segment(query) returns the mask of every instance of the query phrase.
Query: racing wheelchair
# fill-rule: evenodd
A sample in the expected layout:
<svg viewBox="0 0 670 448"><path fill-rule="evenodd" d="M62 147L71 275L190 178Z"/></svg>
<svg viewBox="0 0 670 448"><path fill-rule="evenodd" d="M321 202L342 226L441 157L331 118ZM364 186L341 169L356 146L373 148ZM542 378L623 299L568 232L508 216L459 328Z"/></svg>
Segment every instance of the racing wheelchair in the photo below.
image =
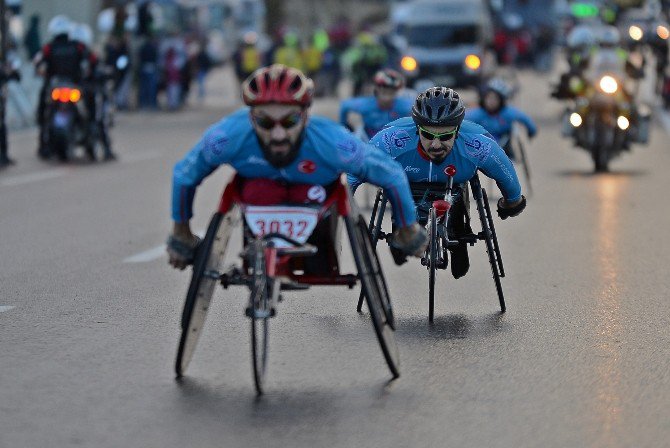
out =
<svg viewBox="0 0 670 448"><path fill-rule="evenodd" d="M468 190L466 186L454 188L453 177L456 172L454 165L450 165L447 169L448 183L442 184L423 182L409 182L416 208L419 222L425 225L429 235L429 244L424 255L421 259L421 263L429 272L428 280L429 286L429 307L428 312L429 322L433 323L434 311L435 283L436 271L446 269L449 262L448 251L460 245L473 245L479 241L484 241L502 313L506 308L501 282L505 272L487 195L477 174L468 182L476 203L482 230L476 234L471 232L469 216L467 212ZM382 230L382 224L388 200L380 188L377 193L369 223L369 228L375 247L379 240L388 240L389 235ZM458 216L452 212L457 201L461 201L465 216ZM361 291L357 309L361 313L364 295ZM465 223L457 224L457 219L465 219Z"/></svg>
<svg viewBox="0 0 670 448"><path fill-rule="evenodd" d="M530 165L525 147L521 134L520 126L516 123L514 123L509 133L502 136L498 142L513 162L517 162L521 164L523 169L526 183L526 187L529 196L532 196L532 189ZM491 180L491 189L493 184Z"/></svg>
<svg viewBox="0 0 670 448"><path fill-rule="evenodd" d="M393 311L387 285L365 221L350 193L343 177L327 188L329 192L323 204L300 205L256 206L242 203L240 193L243 179L236 175L224 190L218 210L212 217L206 234L195 255L191 280L181 318L181 333L175 366L177 379L183 375L191 360L208 311L215 287L218 282L225 288L238 285L248 287L250 294L245 314L250 319L252 366L255 388L259 395L263 393L268 360L269 321L276 314L278 303L282 301L281 290L305 290L312 286L348 286L351 290L360 280L374 328L386 362L394 378L399 377L399 355L396 343ZM338 228L340 221L344 221L358 274L341 274L338 261ZM223 268L233 230L237 226L242 228L243 246L241 262L224 271Z"/></svg>

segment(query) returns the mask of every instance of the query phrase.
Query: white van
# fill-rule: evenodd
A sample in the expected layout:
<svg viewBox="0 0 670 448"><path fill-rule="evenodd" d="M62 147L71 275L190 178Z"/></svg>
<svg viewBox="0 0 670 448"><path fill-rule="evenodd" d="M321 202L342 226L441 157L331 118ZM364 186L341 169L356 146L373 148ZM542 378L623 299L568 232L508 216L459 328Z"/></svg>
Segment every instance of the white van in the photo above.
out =
<svg viewBox="0 0 670 448"><path fill-rule="evenodd" d="M411 86L442 85L451 87L478 86L482 80L491 76L495 69L495 57L491 49L493 37L493 26L488 6L484 0L414 0L398 4L391 10L392 35L390 40L398 54L398 64L406 76Z"/></svg>

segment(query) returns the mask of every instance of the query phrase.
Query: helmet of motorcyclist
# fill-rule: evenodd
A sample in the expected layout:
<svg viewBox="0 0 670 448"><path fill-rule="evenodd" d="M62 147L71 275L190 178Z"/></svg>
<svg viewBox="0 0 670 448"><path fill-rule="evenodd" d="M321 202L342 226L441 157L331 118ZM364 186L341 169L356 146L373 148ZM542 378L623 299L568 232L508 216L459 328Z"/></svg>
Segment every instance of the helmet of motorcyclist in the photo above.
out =
<svg viewBox="0 0 670 448"><path fill-rule="evenodd" d="M72 21L65 15L61 14L55 16L49 21L48 26L48 33L51 38L63 35L69 35L70 31L72 27Z"/></svg>
<svg viewBox="0 0 670 448"><path fill-rule="evenodd" d="M420 126L460 126L464 118L465 112L465 107L463 102L458 93L451 88L436 86L428 89L418 95L412 108L412 117L415 123Z"/></svg>
<svg viewBox="0 0 670 448"><path fill-rule="evenodd" d="M523 28L524 24L523 18L517 13L507 13L502 16L502 23L505 29L512 32L521 30Z"/></svg>
<svg viewBox="0 0 670 448"><path fill-rule="evenodd" d="M69 36L71 40L77 41L89 47L93 46L93 33L91 28L88 24L82 23L77 23L72 26L70 31Z"/></svg>
<svg viewBox="0 0 670 448"><path fill-rule="evenodd" d="M511 95L512 90L506 81L501 78L492 78L484 87L481 92L480 99L480 106L490 112L496 113L505 106L507 101ZM491 107L491 105L487 103L486 96L494 93L498 98L496 107Z"/></svg>
<svg viewBox="0 0 670 448"><path fill-rule="evenodd" d="M260 68L253 73L243 82L242 89L243 99L246 105L253 106L268 104L277 104L298 105L307 108L312 102L314 90L314 85L312 80L304 75L300 70L280 64L274 64L267 67Z"/></svg>
<svg viewBox="0 0 670 448"><path fill-rule="evenodd" d="M606 26L599 32L598 37L598 42L601 48L614 48L621 44L621 35L619 31L616 27L612 26Z"/></svg>
<svg viewBox="0 0 670 448"><path fill-rule="evenodd" d="M596 38L594 33L591 28L584 25L577 25L568 35L566 41L567 47L574 50L582 48L590 47L596 44Z"/></svg>
<svg viewBox="0 0 670 448"><path fill-rule="evenodd" d="M403 75L397 71L392 69L386 69L378 70L373 79L374 84L376 87L387 88L398 90L404 87L405 83L405 80Z"/></svg>

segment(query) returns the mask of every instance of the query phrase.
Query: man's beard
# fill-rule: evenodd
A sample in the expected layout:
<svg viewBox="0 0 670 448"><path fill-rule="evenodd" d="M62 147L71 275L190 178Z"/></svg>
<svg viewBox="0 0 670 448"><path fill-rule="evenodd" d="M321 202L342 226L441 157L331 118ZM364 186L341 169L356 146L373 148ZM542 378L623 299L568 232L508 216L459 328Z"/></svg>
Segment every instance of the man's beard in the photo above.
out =
<svg viewBox="0 0 670 448"><path fill-rule="evenodd" d="M282 168L291 164L297 158L300 139L293 146L288 138L280 141L272 140L266 145L261 142L261 147L263 151L265 159L273 166L276 168ZM274 145L288 145L289 149L286 153L280 154L272 152L271 147Z"/></svg>

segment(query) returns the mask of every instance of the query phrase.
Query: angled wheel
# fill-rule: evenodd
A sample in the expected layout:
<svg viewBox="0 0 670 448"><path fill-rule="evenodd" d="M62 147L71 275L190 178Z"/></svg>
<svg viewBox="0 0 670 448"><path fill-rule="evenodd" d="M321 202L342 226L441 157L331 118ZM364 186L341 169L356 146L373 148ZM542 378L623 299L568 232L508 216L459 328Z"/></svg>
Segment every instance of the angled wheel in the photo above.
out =
<svg viewBox="0 0 670 448"><path fill-rule="evenodd" d="M373 325L385 359L394 378L399 377L399 354L394 334L394 320L392 308L387 286L377 255L364 220L360 217L355 221L348 216L345 220L352 250L367 303Z"/></svg>
<svg viewBox="0 0 670 448"><path fill-rule="evenodd" d="M526 181L526 184L528 191L530 197L532 194L532 189L530 168L526 152L525 147L520 138L517 137L515 140L515 145L519 154L519 158L522 164Z"/></svg>
<svg viewBox="0 0 670 448"><path fill-rule="evenodd" d="M251 332L252 366L254 381L257 392L260 396L263 392L268 356L269 326L269 319L272 314L270 302L270 286L265 267L265 245L262 240L257 240L249 262L252 269L252 279L250 300L247 313L251 320Z"/></svg>
<svg viewBox="0 0 670 448"><path fill-rule="evenodd" d="M376 248L378 242L386 206L386 198L381 187L377 192L370 219L368 229L371 235L373 247ZM362 307L364 299L364 294L362 288L361 290L357 307L357 312L362 312Z"/></svg>
<svg viewBox="0 0 670 448"><path fill-rule="evenodd" d="M502 262L494 229L486 192L482 188L481 195L477 200L477 207L479 214L487 252L492 273L501 308L501 312L505 312L506 308L504 296L500 279L501 278Z"/></svg>
<svg viewBox="0 0 670 448"><path fill-rule="evenodd" d="M211 220L205 237L198 249L194 262L193 271L182 314L181 324L182 332L178 348L175 369L177 377L181 377L184 373L190 362L201 332L215 287L219 279L225 258L225 254L232 230L236 224L238 215L237 209L232 209L225 216L220 213L215 213Z"/></svg>
<svg viewBox="0 0 670 448"><path fill-rule="evenodd" d="M438 253L438 246L437 223L435 209L431 207L429 212L430 232L429 237L430 239L428 252L429 258L428 262L429 274L429 322L432 323L434 315L434 300L436 268Z"/></svg>

